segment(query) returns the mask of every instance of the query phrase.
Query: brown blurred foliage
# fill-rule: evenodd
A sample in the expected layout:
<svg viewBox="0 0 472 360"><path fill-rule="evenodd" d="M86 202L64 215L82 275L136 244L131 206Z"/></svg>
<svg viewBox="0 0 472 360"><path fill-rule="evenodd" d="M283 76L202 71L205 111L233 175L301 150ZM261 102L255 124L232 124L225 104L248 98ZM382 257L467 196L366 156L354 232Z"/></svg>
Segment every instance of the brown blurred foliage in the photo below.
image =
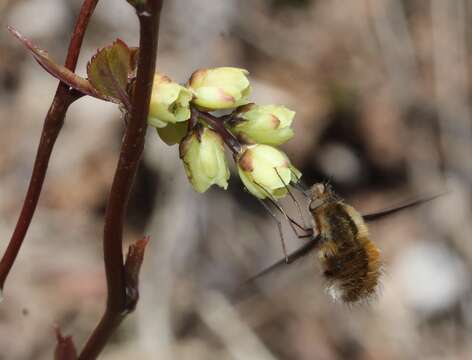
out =
<svg viewBox="0 0 472 360"><path fill-rule="evenodd" d="M141 277L141 299L136 313L127 319L101 358L105 359L471 359L472 330L470 216L472 168L470 89L472 9L471 1L411 0L265 0L243 1L178 0L165 2L158 59L158 70L183 83L196 67L237 66L249 69L256 102L283 104L296 111L295 136L284 148L309 183L326 179L350 203L363 212L370 212L427 194L449 190L449 194L430 204L371 225L372 237L381 248L386 267L382 290L374 303L349 308L332 302L323 290L323 283L314 256L259 281L242 301L234 302L233 294L243 280L279 258L282 254L275 224L255 200L244 192L235 172L227 192L216 188L201 196L193 192L186 178L175 147L166 147L151 130L148 135L146 151L130 204L126 238L130 242L148 233L151 238ZM0 359L51 359L55 342L53 325L57 323L80 347L104 308L105 288L101 249L103 214L123 128L118 108L86 97L72 106L55 150L38 210L0 304ZM57 82L45 73L4 28L11 24L62 61L80 0L0 0L0 251L5 248L23 200L43 120ZM119 36L130 45L137 45L137 23L126 1L101 0L89 29L78 72L83 75L87 58ZM301 243L285 228L291 250ZM291 200L284 205L296 214Z"/></svg>

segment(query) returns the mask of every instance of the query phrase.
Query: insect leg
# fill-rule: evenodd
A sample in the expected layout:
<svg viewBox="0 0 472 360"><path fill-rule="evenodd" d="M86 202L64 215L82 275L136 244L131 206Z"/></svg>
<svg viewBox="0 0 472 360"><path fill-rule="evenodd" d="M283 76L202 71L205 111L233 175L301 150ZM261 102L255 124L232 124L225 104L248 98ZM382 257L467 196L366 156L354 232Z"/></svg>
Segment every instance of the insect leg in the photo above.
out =
<svg viewBox="0 0 472 360"><path fill-rule="evenodd" d="M286 213L283 209L272 196L264 187L256 182L254 183L261 188L267 195L267 198L276 209L287 219L290 226L298 238L301 238L305 236L299 234L296 229L295 226L296 226L303 231L304 231L310 234L310 235L314 233L312 228L308 228L301 225L289 216Z"/></svg>
<svg viewBox="0 0 472 360"><path fill-rule="evenodd" d="M285 257L285 262L288 263L288 254L287 254L285 242L283 234L282 225L280 221L267 204L262 200L258 198L258 200L264 207L266 209L276 222L280 237L282 245L283 252Z"/></svg>
<svg viewBox="0 0 472 360"><path fill-rule="evenodd" d="M289 167L289 169L291 173L297 180L298 181L294 182L292 186L303 194L306 198L310 198L310 193L309 195L310 189L310 188L307 184L303 182L299 176Z"/></svg>
<svg viewBox="0 0 472 360"><path fill-rule="evenodd" d="M310 237L313 233L313 229L308 227L305 227L301 225L288 215L287 214L279 204L272 198L268 197L268 201L286 218L292 230L298 238L303 238ZM301 230L308 233L309 235L310 236L300 235L295 227L295 226L299 228Z"/></svg>
<svg viewBox="0 0 472 360"><path fill-rule="evenodd" d="M321 238L318 236L313 238L308 242L292 253L288 255L288 264L292 263L305 256L312 252L319 243ZM286 259L282 259L278 261L246 280L245 284L251 283L257 279L272 272L276 270L282 266L287 264L287 257Z"/></svg>
<svg viewBox="0 0 472 360"><path fill-rule="evenodd" d="M307 227L306 224L305 219L303 216L299 202L298 202L288 186L288 184L286 184L280 175L276 167L274 167L274 169L277 175L281 181L288 192L290 196L295 203L298 210L299 215L305 228Z"/></svg>

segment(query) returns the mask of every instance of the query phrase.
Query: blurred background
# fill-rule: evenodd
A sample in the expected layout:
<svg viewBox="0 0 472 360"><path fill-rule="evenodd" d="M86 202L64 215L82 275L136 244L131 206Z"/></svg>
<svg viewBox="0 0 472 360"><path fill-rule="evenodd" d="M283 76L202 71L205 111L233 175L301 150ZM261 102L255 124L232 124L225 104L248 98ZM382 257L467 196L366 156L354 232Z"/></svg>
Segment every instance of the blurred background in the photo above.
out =
<svg viewBox="0 0 472 360"><path fill-rule="evenodd" d="M350 307L334 302L326 295L314 255L261 279L241 296L241 282L283 256L275 223L255 199L245 193L234 172L227 192L215 187L203 195L193 192L186 178L175 147L167 147L150 128L145 152L130 203L125 236L127 244L149 233L151 239L141 275L141 300L135 313L128 317L107 346L101 359L416 359L472 359L471 224L472 143L471 94L472 1L466 0L260 0L244 1L177 0L164 2L157 69L183 83L197 67L238 66L250 70L255 102L283 104L296 111L295 137L283 148L303 174L306 183L329 180L340 195L364 214L447 190L449 194L413 210L409 210L370 225L371 235L382 251L386 268L378 298L368 304ZM119 149L123 126L117 107L85 97L72 106L54 152L36 215L5 289L5 298L0 307L0 360L51 359L55 343L53 324L58 324L80 349L104 310L105 289L101 244L103 215ZM0 249L3 253L17 220L30 175L43 120L57 85L4 28L11 24L62 63L81 0L0 0ZM99 49L119 37L131 45L137 45L138 24L130 6L125 1L101 0L88 30L78 72L85 75L86 61ZM290 249L296 249L302 243L285 227L285 236ZM288 211L297 215L292 201L285 201Z"/></svg>

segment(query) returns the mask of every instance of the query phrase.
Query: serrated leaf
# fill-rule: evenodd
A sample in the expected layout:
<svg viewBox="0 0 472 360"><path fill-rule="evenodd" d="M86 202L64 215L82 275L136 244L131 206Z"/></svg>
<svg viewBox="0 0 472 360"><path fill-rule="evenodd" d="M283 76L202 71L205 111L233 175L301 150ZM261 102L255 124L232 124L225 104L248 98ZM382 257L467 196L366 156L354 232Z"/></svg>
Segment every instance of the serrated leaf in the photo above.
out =
<svg viewBox="0 0 472 360"><path fill-rule="evenodd" d="M32 41L20 34L17 30L12 27L8 27L8 29L32 54L35 59L46 71L59 80L82 93L106 100L110 100L99 95L95 90L88 80L77 75L65 67L54 62L46 51L33 44Z"/></svg>
<svg viewBox="0 0 472 360"><path fill-rule="evenodd" d="M88 79L97 92L104 96L111 98L118 99L126 108L131 109L130 100L127 92L128 82L128 77L133 71L134 54L122 40L117 39L113 44L102 49L97 52L88 63L87 68Z"/></svg>

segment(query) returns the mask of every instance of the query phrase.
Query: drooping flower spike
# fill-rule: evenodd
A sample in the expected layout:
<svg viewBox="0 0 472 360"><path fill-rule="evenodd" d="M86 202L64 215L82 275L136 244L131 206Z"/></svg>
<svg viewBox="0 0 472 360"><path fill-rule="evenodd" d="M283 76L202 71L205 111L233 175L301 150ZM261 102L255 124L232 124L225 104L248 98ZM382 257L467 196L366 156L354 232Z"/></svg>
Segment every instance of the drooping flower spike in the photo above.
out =
<svg viewBox="0 0 472 360"><path fill-rule="evenodd" d="M292 124L295 112L281 105L259 105L249 102L251 87L246 70L233 67L221 67L219 68L199 69L192 74L186 87L179 85L160 73L155 76L148 123L156 128L161 139L169 145L180 143L180 154L186 174L191 184L197 192L203 193L215 184L226 190L230 174L224 151L224 143L232 151L240 178L249 192L260 199L270 198L277 199L288 194L287 186L291 183L296 183L301 175L283 152L274 147L284 143L293 137ZM221 115L221 110L232 111Z"/></svg>

